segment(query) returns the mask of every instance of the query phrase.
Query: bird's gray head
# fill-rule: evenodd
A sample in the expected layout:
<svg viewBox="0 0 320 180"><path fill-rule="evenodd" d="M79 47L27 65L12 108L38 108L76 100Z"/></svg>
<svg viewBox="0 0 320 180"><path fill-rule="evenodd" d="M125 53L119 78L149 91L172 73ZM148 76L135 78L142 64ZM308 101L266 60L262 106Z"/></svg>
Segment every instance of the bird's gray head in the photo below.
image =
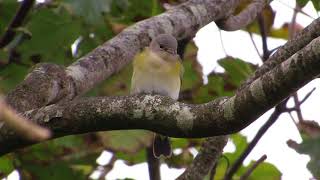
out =
<svg viewBox="0 0 320 180"><path fill-rule="evenodd" d="M151 41L150 46L151 50L156 51L163 51L167 52L171 54L176 54L177 52L177 48L178 44L176 39L172 35L166 34L161 34L159 35Z"/></svg>

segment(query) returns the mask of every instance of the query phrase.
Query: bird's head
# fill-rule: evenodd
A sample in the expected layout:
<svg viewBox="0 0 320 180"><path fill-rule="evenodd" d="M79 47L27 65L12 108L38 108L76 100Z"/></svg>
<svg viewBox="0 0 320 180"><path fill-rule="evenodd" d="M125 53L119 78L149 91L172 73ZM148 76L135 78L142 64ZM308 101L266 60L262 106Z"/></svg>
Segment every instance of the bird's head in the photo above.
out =
<svg viewBox="0 0 320 180"><path fill-rule="evenodd" d="M177 48L178 44L176 39L172 35L166 34L160 34L151 41L150 45L150 49L155 52L166 52L173 55L177 54Z"/></svg>

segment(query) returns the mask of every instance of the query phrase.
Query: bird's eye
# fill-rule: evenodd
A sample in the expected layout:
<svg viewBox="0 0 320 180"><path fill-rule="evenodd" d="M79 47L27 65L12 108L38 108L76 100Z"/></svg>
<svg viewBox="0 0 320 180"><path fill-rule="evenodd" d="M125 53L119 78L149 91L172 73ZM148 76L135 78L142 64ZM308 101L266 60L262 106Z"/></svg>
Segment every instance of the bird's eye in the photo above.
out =
<svg viewBox="0 0 320 180"><path fill-rule="evenodd" d="M160 48L163 49L165 47L161 45L160 44Z"/></svg>

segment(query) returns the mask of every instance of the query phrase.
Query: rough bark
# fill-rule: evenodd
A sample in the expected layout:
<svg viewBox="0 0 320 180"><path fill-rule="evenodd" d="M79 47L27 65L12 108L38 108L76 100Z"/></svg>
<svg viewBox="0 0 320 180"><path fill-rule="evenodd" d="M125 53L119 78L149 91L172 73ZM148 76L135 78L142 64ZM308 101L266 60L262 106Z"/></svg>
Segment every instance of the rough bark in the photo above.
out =
<svg viewBox="0 0 320 180"><path fill-rule="evenodd" d="M224 146L227 144L228 137L226 136L219 136L215 137L211 137L206 139L201 148L198 154L193 161L189 167L185 170L183 174L178 177L177 180L191 180L204 179L204 178L218 161L223 151Z"/></svg>
<svg viewBox="0 0 320 180"><path fill-rule="evenodd" d="M217 26L221 29L227 31L233 31L238 30L244 28L252 22L263 9L268 2L269 4L269 0L254 0L243 10L238 14L229 16L227 19L223 20L217 21Z"/></svg>
<svg viewBox="0 0 320 180"><path fill-rule="evenodd" d="M46 126L52 130L55 137L94 131L128 129L146 129L169 136L176 137L205 137L229 134L237 132L243 129L265 112L283 100L293 92L315 78L320 72L320 37L318 37L304 48L269 72L252 82L252 84L240 91L234 97L218 99L205 104L187 104L174 101L168 97L148 95L109 97L81 98L62 104L57 104L26 112L27 117L37 123ZM10 131L0 131L0 154L12 151L18 147L22 147L31 143L23 140Z"/></svg>
<svg viewBox="0 0 320 180"><path fill-rule="evenodd" d="M7 103L20 112L41 107L46 105L55 103L61 100L69 100L88 91L104 80L114 74L127 65L140 50L149 44L151 39L157 35L163 33L173 34L178 40L186 38L192 38L200 28L213 21L224 19L233 13L240 0L191 0L173 8L164 13L137 23L127 28L116 36L66 68L60 66L49 64L41 65L34 69L18 87L9 93L6 99Z"/></svg>

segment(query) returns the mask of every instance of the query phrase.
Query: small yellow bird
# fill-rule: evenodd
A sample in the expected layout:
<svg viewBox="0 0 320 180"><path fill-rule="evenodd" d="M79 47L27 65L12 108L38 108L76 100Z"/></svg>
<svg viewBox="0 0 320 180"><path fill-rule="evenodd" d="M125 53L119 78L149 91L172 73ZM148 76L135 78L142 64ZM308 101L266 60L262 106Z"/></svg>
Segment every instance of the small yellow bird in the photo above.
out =
<svg viewBox="0 0 320 180"><path fill-rule="evenodd" d="M133 64L133 73L131 83L131 94L146 93L153 93L171 97L172 99L177 100L179 96L179 94L183 72L183 67L181 63L181 59L177 53L177 40L172 36L168 34L161 34L154 38L151 42L149 46L145 48L142 52L135 57ZM169 138L155 133L153 144L153 152L155 157L158 158L162 155L165 157L170 157L172 152Z"/></svg>

